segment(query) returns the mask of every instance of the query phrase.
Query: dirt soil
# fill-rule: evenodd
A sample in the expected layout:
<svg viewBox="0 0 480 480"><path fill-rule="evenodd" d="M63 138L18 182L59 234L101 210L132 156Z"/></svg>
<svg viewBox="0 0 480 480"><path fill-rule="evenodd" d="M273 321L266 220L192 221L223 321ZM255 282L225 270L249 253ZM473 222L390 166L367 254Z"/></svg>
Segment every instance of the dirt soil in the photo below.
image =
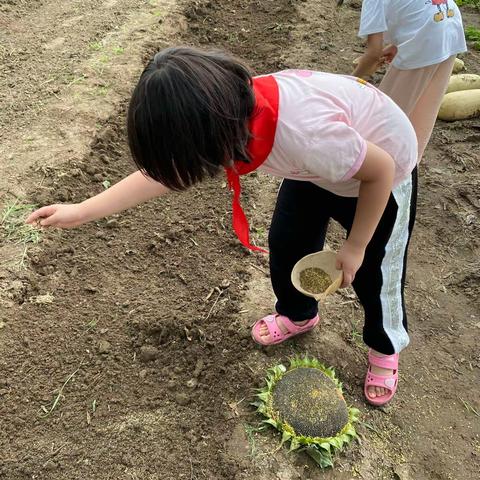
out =
<svg viewBox="0 0 480 480"><path fill-rule="evenodd" d="M438 125L421 166L418 220L411 247L407 293L412 343L402 356L400 388L393 404L379 410L366 405L362 391L367 356L361 340L362 310L350 289L330 298L322 311L322 324L313 332L275 348L259 349L250 338L249 325L273 308L266 257L241 248L230 230L230 196L221 177L188 192L153 201L124 214L69 231L45 231L38 245L17 245L0 235L0 478L6 480L29 479L256 479L260 480L329 479L475 479L480 471L480 300L480 220L480 119ZM125 145L125 104L145 60L158 48L179 43L223 47L246 59L258 73L296 67L348 73L363 44L356 37L360 3L353 0L338 12L330 0L201 0L101 1L3 0L0 6L0 201L1 205L81 201L134 170ZM269 366L306 352L335 367L344 385L347 401L363 411L358 440L337 459L335 469L321 472L306 456L287 453L272 430L258 431L259 419L249 405ZM255 173L245 180L245 204L257 244L264 245L279 181ZM480 72L480 54L474 50L463 57L469 72ZM333 248L339 245L342 233L334 224L328 241ZM465 7L465 23L479 26L478 13Z"/></svg>

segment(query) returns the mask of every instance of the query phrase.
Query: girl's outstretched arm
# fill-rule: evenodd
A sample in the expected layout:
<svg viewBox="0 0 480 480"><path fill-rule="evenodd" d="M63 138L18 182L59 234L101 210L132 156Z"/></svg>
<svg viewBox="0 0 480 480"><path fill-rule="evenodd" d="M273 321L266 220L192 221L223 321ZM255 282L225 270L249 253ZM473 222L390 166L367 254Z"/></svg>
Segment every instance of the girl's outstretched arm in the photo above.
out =
<svg viewBox="0 0 480 480"><path fill-rule="evenodd" d="M32 224L38 221L41 226L49 226L61 228L70 228L120 212L168 192L166 187L144 175L141 171L136 171L105 191L78 204L56 204L43 207L35 211L27 218L26 222Z"/></svg>
<svg viewBox="0 0 480 480"><path fill-rule="evenodd" d="M395 171L395 165L391 156L382 149L374 144L367 142L367 152L364 162L354 177L361 182L356 210L351 231L347 239L337 255L337 268L343 270L344 278L344 286L350 285L354 279L356 273L363 261L365 250L377 227L383 214L392 190Z"/></svg>

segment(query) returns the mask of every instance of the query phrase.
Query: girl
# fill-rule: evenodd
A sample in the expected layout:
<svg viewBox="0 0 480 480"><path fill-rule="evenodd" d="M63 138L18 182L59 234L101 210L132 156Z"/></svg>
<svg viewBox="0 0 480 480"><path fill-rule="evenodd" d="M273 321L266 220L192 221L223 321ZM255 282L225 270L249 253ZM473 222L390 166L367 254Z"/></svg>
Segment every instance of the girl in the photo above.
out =
<svg viewBox="0 0 480 480"><path fill-rule="evenodd" d="M388 402L396 392L398 375L398 354L409 342L403 296L407 247L415 215L417 147L415 133L406 116L386 95L359 79L310 71L286 71L252 79L250 72L243 64L223 53L202 51L190 48L169 48L158 53L143 72L131 100L127 118L129 146L139 170L105 191L79 204L46 206L32 213L27 222L39 221L42 226L72 227L116 213L172 190L183 190L225 168L233 194L233 226L242 243L251 248L248 236L248 223L239 203L240 189L239 175L257 168L284 178L278 197L269 237L272 285L277 297L276 313L259 320L252 329L253 338L263 345L275 344L313 328L319 321L316 301L299 293L290 282L290 273L295 262L305 255L323 249L328 220L333 217L344 226L349 235L337 255L337 268L343 269L344 287L352 283L365 310L364 340L371 347L365 389L368 401L377 405Z"/></svg>
<svg viewBox="0 0 480 480"><path fill-rule="evenodd" d="M420 161L430 138L443 97L447 87L456 54L467 51L460 11L453 0L363 0L359 36L367 38L367 50L361 58L353 74L363 78L373 71L382 60L393 61L381 83L379 88L393 99L407 115L411 121L416 132L418 141L418 160ZM393 44L383 50L384 41Z"/></svg>

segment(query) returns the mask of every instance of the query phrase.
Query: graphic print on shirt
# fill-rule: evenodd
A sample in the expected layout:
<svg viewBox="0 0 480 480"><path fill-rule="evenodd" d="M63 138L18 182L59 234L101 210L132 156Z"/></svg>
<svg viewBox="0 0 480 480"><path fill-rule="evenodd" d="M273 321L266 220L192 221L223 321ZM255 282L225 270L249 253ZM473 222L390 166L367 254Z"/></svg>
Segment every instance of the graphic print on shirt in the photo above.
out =
<svg viewBox="0 0 480 480"><path fill-rule="evenodd" d="M448 18L453 17L455 13L453 9L451 9L448 3L448 0L428 0L430 1L425 3L431 3L432 6L436 6L438 10L438 12L434 14L434 18L433 16L435 22L440 22L444 20L445 16L442 10L442 4L445 8L445 12Z"/></svg>
<svg viewBox="0 0 480 480"><path fill-rule="evenodd" d="M360 78L356 78L356 82L358 87L359 85L361 89L367 88L368 84L368 82L364 79Z"/></svg>

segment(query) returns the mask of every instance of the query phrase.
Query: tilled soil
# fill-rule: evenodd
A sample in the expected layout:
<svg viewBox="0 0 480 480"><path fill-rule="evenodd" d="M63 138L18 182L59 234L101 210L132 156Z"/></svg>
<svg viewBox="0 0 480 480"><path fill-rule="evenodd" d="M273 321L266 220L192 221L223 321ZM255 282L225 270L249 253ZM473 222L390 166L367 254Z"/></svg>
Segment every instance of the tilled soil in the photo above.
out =
<svg viewBox="0 0 480 480"><path fill-rule="evenodd" d="M480 470L479 335L479 120L438 125L421 167L418 219L411 249L407 296L413 342L402 357L400 388L393 404L378 410L364 404L362 389L366 355L361 339L362 312L351 290L332 297L322 311L322 323L314 332L275 348L261 349L251 341L249 325L273 308L266 257L244 251L230 230L230 195L221 176L183 194L173 194L114 217L70 231L45 231L41 243L28 249L26 269L11 266L18 251L1 238L0 249L4 258L0 272L0 368L0 477L4 479L320 479L474 479ZM2 44L1 103L3 204L9 203L15 194L22 202L41 204L82 200L134 170L125 145L125 102L144 61L157 49L172 43L223 47L246 59L258 73L297 67L348 73L362 46L355 36L359 12L355 1L338 12L329 1L263 0L152 2L45 2L7 1L0 6ZM347 401L363 411L359 440L337 459L336 469L322 472L305 456L287 453L272 430L258 431L259 419L249 405L268 367L294 354L308 353L335 367L344 385ZM278 181L255 173L245 180L244 202L257 245L265 244ZM479 71L480 56L473 51L464 58L470 72ZM337 247L343 233L334 225L328 243ZM479 21L474 11L465 9L464 16L469 25Z"/></svg>

